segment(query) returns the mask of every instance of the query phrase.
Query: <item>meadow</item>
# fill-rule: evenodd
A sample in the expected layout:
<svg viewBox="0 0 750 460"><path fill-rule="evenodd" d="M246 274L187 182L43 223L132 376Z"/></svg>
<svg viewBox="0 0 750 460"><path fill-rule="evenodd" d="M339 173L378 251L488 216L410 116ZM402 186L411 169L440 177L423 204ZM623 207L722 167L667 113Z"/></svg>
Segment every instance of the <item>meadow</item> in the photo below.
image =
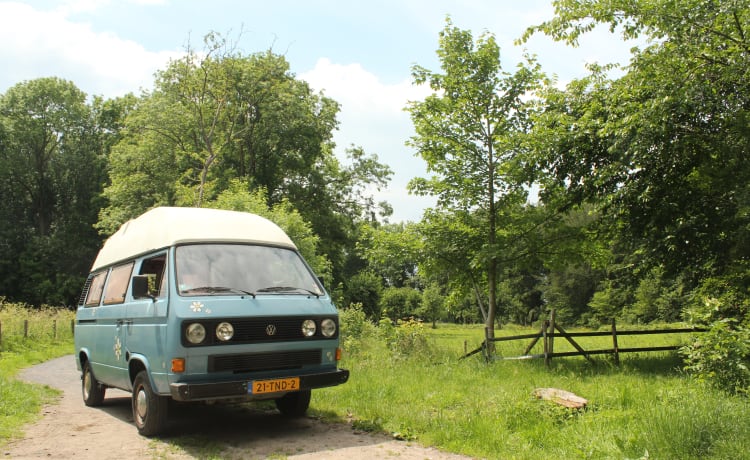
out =
<svg viewBox="0 0 750 460"><path fill-rule="evenodd" d="M548 369L542 360L498 360L488 363L479 354L461 361L466 341L469 352L481 344L484 327L440 324L436 330L417 323L370 326L344 311L341 326L357 332L344 338L345 356L342 367L352 370L348 384L314 393L312 407L322 415L345 416L357 429L384 431L396 437L479 458L519 459L566 458L749 459L750 421L747 416L750 405L746 398L726 395L687 376L681 371L681 360L676 352L621 354L619 366L609 356L594 357L592 364L581 357L555 358ZM531 396L534 389L544 387L563 388L589 400L585 410L571 410ZM620 346L635 347L677 344L688 335L626 337ZM498 342L498 354L508 356L521 354L530 341ZM499 336L538 332L534 329L508 326L497 332ZM593 338L584 343L603 348L602 338ZM555 350L565 351L569 344L555 341Z"/></svg>
<svg viewBox="0 0 750 460"><path fill-rule="evenodd" d="M596 356L591 363L580 357L556 358L548 368L542 360L495 360L487 363L480 354L462 360L458 359L465 353L481 345L483 326L439 324L437 329L413 321L398 325L385 321L376 326L366 321L359 310L342 311L343 366L352 372L347 384L314 392L309 415L350 423L355 430L388 433L395 437L478 458L503 459L581 458L656 459L749 459L750 421L747 416L750 405L746 397L731 396L704 385L683 373L679 355L673 352L623 354L617 366L609 356ZM0 301L0 321L4 331L0 347L0 444L19 434L23 425L37 418L42 404L55 399L57 392L47 387L21 383L14 378L20 368L72 352L72 337L69 326L73 312L52 309L32 310ZM586 410L571 410L533 397L534 388L551 387L570 391L589 400ZM624 337L620 346L673 345L688 335ZM530 341L498 342L498 356L520 355ZM507 326L497 332L500 336L530 333L539 329ZM607 347L606 339L592 338L584 346ZM23 338L23 319L29 319L29 338ZM566 351L567 343L556 341L555 350Z"/></svg>

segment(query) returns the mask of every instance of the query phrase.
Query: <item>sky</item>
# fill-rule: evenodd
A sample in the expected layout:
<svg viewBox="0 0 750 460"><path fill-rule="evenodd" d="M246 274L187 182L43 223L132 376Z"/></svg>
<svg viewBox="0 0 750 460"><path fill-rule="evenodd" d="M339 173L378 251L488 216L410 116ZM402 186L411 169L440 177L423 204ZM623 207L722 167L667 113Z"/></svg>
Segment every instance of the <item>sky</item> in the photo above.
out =
<svg viewBox="0 0 750 460"><path fill-rule="evenodd" d="M69 80L87 94L111 98L152 89L154 72L165 68L169 60L181 56L188 45L201 50L203 37L213 30L234 41L242 52L248 54L270 50L285 57L295 75L340 104L339 128L334 134L338 154L343 160L345 148L358 145L395 171L388 188L374 192L378 201L387 200L395 210L389 221L419 221L425 208L434 205L434 198L409 195L407 185L412 177L427 177L424 161L405 143L415 132L405 108L408 102L424 99L427 89L412 85L411 70L415 64L438 72L438 35L449 15L455 27L473 32L475 39L485 32L494 34L501 49L502 68L512 71L525 51L536 55L546 73L557 76L559 86L585 75L587 62L627 64L631 45L601 27L584 38L576 49L538 34L521 47L514 44L526 28L554 17L551 0L268 0L64 0L0 1L0 94L21 81L53 76Z"/></svg>

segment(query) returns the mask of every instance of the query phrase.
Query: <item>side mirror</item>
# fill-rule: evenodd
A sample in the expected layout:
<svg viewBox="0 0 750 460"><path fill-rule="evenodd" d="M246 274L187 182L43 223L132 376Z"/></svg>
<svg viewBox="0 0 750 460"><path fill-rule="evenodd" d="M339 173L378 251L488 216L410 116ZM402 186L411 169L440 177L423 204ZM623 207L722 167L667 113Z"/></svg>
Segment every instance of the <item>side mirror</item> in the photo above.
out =
<svg viewBox="0 0 750 460"><path fill-rule="evenodd" d="M149 277L146 275L134 275L131 282L132 284L132 294L134 299L149 298L155 301L155 297L149 292Z"/></svg>

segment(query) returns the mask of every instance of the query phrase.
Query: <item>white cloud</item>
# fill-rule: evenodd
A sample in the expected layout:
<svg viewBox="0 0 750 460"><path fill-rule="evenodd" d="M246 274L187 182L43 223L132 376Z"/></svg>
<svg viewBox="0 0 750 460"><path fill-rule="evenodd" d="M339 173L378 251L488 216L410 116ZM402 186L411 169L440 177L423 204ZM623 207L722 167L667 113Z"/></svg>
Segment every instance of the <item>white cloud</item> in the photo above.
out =
<svg viewBox="0 0 750 460"><path fill-rule="evenodd" d="M396 84L390 85L383 84L376 75L366 70L358 63L342 65L333 63L327 58L320 58L313 69L300 75L299 78L306 81L314 88L318 90L324 90L325 94L345 106L347 111L366 112L389 116L401 114L408 101L423 99L429 92L425 87L414 87L408 79Z"/></svg>
<svg viewBox="0 0 750 460"><path fill-rule="evenodd" d="M406 186L411 178L425 175L425 164L405 144L406 140L414 134L408 113L403 110L409 101L423 100L430 92L429 88L413 86L408 78L394 84L385 84L374 74L366 70L359 63L337 64L326 58L321 58L311 70L297 76L306 81L316 90L322 91L341 105L341 111L339 115L340 127L334 138L339 156L343 157L343 150L351 145L361 146L368 153L377 154L380 161L390 166L395 172L388 189L375 193L376 199L389 201L394 207L393 221L419 220L423 209L434 202L431 198L418 197L409 195Z"/></svg>
<svg viewBox="0 0 750 460"><path fill-rule="evenodd" d="M41 11L25 4L13 2L0 2L0 42L14 45L0 48L0 63L4 70L0 78L0 92L21 81L43 77L54 76L70 80L86 93L113 97L152 86L154 71L163 68L170 58L178 56L181 52L173 51L150 52L138 43L121 39L111 33L94 31L89 24L72 22L67 18L70 11L95 8L100 4L95 1L69 3L56 10Z"/></svg>

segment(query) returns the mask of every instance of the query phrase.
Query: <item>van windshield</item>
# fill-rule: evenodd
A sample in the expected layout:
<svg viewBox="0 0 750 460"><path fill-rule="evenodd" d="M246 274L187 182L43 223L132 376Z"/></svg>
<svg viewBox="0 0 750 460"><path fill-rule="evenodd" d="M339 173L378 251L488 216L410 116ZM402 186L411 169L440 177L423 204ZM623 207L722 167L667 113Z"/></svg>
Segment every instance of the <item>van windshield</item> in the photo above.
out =
<svg viewBox="0 0 750 460"><path fill-rule="evenodd" d="M235 244L196 244L179 246L176 250L176 272L179 294L184 296L201 295L230 295L245 294L254 295L279 294L322 295L323 291L312 273L297 252L289 249L266 246Z"/></svg>

